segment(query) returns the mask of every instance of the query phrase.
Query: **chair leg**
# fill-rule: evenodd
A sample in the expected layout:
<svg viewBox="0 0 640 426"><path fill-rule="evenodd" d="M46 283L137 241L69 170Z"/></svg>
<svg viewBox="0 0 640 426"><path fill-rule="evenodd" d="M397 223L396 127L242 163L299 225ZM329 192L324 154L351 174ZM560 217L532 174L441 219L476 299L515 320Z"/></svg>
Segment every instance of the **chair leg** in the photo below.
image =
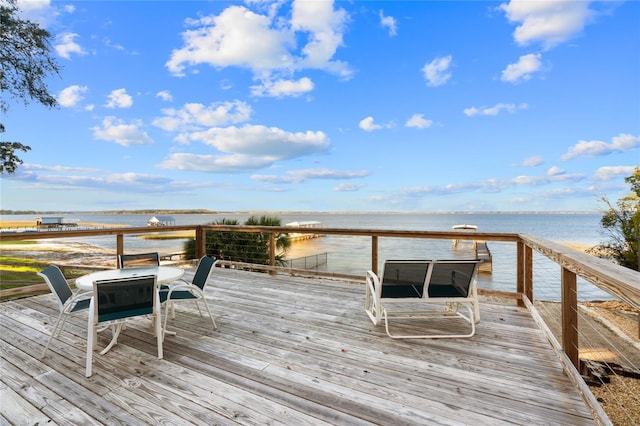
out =
<svg viewBox="0 0 640 426"><path fill-rule="evenodd" d="M478 298L477 293L477 289L475 286L473 290L474 297L473 306L474 310L475 322L476 324L480 322L480 314Z"/></svg>
<svg viewBox="0 0 640 426"><path fill-rule="evenodd" d="M213 325L213 330L217 330L217 326L214 319L207 302L203 297L203 302L211 320Z"/></svg>
<svg viewBox="0 0 640 426"><path fill-rule="evenodd" d="M161 335L163 340L165 336L165 334L167 331L167 321L169 314L169 309L170 305L173 305L171 301L167 300L166 302L164 319L163 324L161 330ZM173 307L172 310L173 312Z"/></svg>
<svg viewBox="0 0 640 426"><path fill-rule="evenodd" d="M63 312L60 312L59 316L51 332L51 333L41 357L47 356L46 355L46 354L54 337L57 333L58 337L60 333L58 330L59 325L62 318L64 314Z"/></svg>
<svg viewBox="0 0 640 426"><path fill-rule="evenodd" d="M65 325L68 318L68 315L67 315L63 313L59 318L58 322L59 326L56 331L57 334L56 337L59 337ZM60 319L62 319L62 323L60 325L59 323Z"/></svg>
<svg viewBox="0 0 640 426"><path fill-rule="evenodd" d="M85 373L86 377L90 377L92 374L92 359L95 342L96 336L96 330L93 324L93 314L91 311L89 315L87 334L86 362L86 371Z"/></svg>
<svg viewBox="0 0 640 426"><path fill-rule="evenodd" d="M122 321L115 324L112 326L113 336L111 341L106 348L101 351L100 354L103 355L107 353L116 343L117 345L117 339L124 325L124 321Z"/></svg>
<svg viewBox="0 0 640 426"><path fill-rule="evenodd" d="M154 329L157 341L158 355L158 359L163 359L163 343L164 334L161 325L161 319L160 310L154 315ZM158 304L159 306L159 301Z"/></svg>

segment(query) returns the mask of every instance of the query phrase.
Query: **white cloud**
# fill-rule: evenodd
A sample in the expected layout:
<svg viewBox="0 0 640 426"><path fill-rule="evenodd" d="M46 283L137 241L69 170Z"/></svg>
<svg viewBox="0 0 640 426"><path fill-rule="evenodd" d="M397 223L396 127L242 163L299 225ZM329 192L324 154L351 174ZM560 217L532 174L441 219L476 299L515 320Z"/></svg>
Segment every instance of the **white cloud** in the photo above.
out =
<svg viewBox="0 0 640 426"><path fill-rule="evenodd" d="M251 69L257 77L263 79L275 73L290 73L307 68L320 69L348 78L351 74L348 65L340 61L332 60L337 48L342 45L342 36L348 16L343 9L334 10L332 1L294 1L292 6L290 23L283 16L277 16L272 8L267 15L256 13L243 6L231 6L225 9L217 16L208 16L187 22L194 28L182 33L184 47L174 50L166 65L173 75L183 76L187 67L206 64L216 67L238 66ZM306 40L301 49L297 50L297 41ZM271 5L277 7L290 4L286 3L275 4Z"/></svg>
<svg viewBox="0 0 640 426"><path fill-rule="evenodd" d="M58 172L67 173L94 173L98 172L98 169L92 168L83 167L61 166L60 165L52 166L42 165L30 163L31 164L23 164L22 168L31 170L44 171Z"/></svg>
<svg viewBox="0 0 640 426"><path fill-rule="evenodd" d="M406 127L421 128L426 128L430 127L433 123L433 121L424 118L423 114L414 114L409 118L405 124Z"/></svg>
<svg viewBox="0 0 640 426"><path fill-rule="evenodd" d="M126 89L122 88L114 90L108 95L107 102L105 105L105 107L113 109L118 108L130 108L133 104L133 100L131 96L126 93Z"/></svg>
<svg viewBox="0 0 640 426"><path fill-rule="evenodd" d="M343 182L334 187L334 192L351 192L356 191L360 189L365 186L364 184L360 183L349 183Z"/></svg>
<svg viewBox="0 0 640 426"><path fill-rule="evenodd" d="M527 167L534 167L540 165L544 163L544 161L543 157L539 156L532 156L534 157L529 157L524 159L520 165Z"/></svg>
<svg viewBox="0 0 640 426"><path fill-rule="evenodd" d="M254 175L250 178L257 181L269 183L298 183L312 179L327 179L331 180L340 179L352 179L366 177L371 173L367 170L345 171L322 168L315 169L304 169L287 171L286 176L268 175Z"/></svg>
<svg viewBox="0 0 640 426"><path fill-rule="evenodd" d="M165 169L170 169L186 171L195 171L211 173L242 173L271 166L274 160L270 158L250 156L241 154L223 155L199 155L187 153L175 153L170 155L168 159L159 164L158 167Z"/></svg>
<svg viewBox="0 0 640 426"><path fill-rule="evenodd" d="M621 177L627 177L633 175L634 171L639 166L605 166L597 169L594 175L594 179L601 181L605 181Z"/></svg>
<svg viewBox="0 0 640 426"><path fill-rule="evenodd" d="M127 125L124 121L111 116L103 118L102 127L97 126L92 128L94 139L103 140L116 143L123 146L138 145L153 145L153 140L144 131L140 130L142 123L137 121Z"/></svg>
<svg viewBox="0 0 640 426"><path fill-rule="evenodd" d="M173 100L173 97L170 92L171 91L165 90L157 92L155 97L159 98L164 101L168 101L169 102Z"/></svg>
<svg viewBox="0 0 640 426"><path fill-rule="evenodd" d="M78 104L82 100L84 99L83 94L87 93L89 87L85 86L73 85L64 89L59 93L58 97L58 101L61 106L66 107L72 107Z"/></svg>
<svg viewBox="0 0 640 426"><path fill-rule="evenodd" d="M396 19L390 16L385 16L382 10L379 11L380 22L383 28L387 28L390 36L394 36L397 35L397 24Z"/></svg>
<svg viewBox="0 0 640 426"><path fill-rule="evenodd" d="M107 38L106 37L103 41L106 46L115 50L120 51L125 51L125 50L124 46L118 43L114 43L111 39Z"/></svg>
<svg viewBox="0 0 640 426"><path fill-rule="evenodd" d="M272 184L287 184L294 183L298 182L297 177L291 176L267 175L252 175L251 178L252 179L260 182Z"/></svg>
<svg viewBox="0 0 640 426"><path fill-rule="evenodd" d="M320 1L294 0L292 7L291 27L295 31L301 31L307 35L307 43L302 49L302 58L298 60L297 69L306 68L324 69L348 79L351 75L351 71L346 63L339 61L331 61L336 51L343 43L343 36L349 16L344 9L334 9L334 1Z"/></svg>
<svg viewBox="0 0 640 426"><path fill-rule="evenodd" d="M183 75L186 67L205 63L215 67L239 66L246 67L257 71L292 67L294 61L286 48L293 45L295 41L292 33L285 30L278 30L271 27L272 22L269 17L257 14L242 6L232 6L227 8L219 16L209 16L187 22L196 29L185 31L182 35L184 43L184 47L172 51L171 57L166 65L172 74Z"/></svg>
<svg viewBox="0 0 640 426"><path fill-rule="evenodd" d="M19 14L20 18L35 22L46 28L54 21L57 15L57 11L51 4L51 0L18 0L17 5L19 9Z"/></svg>
<svg viewBox="0 0 640 426"><path fill-rule="evenodd" d="M225 128L218 127L190 134L190 140L196 140L213 147L222 152L233 153L267 158L272 161L277 160L290 159L325 152L329 146L329 139L322 131L288 132L278 128L259 125L246 125L241 127L230 126Z"/></svg>
<svg viewBox="0 0 640 426"><path fill-rule="evenodd" d="M558 176L566 174L566 172L562 169L556 166L552 166L547 172L547 176Z"/></svg>
<svg viewBox="0 0 640 426"><path fill-rule="evenodd" d="M178 131L201 130L206 127L219 126L228 124L245 122L250 119L252 111L251 106L242 101L236 100L224 102L213 103L208 106L198 103L190 103L186 104L180 109L176 109L170 108L162 110L164 116L154 120L152 124L166 131Z"/></svg>
<svg viewBox="0 0 640 426"><path fill-rule="evenodd" d="M359 178L367 176L371 173L367 170L349 171L345 171L322 168L315 169L303 169L286 172L303 180L312 179L348 179Z"/></svg>
<svg viewBox="0 0 640 426"><path fill-rule="evenodd" d="M74 40L80 35L73 33L63 33L57 37L56 43L54 44L54 48L57 53L62 57L66 59L70 59L72 54L82 55L86 55L88 53Z"/></svg>
<svg viewBox="0 0 640 426"><path fill-rule="evenodd" d="M506 82L517 83L524 80L529 80L532 76L533 73L539 71L541 67L541 54L527 54L527 55L520 56L518 63L508 65L506 69L502 71L501 80Z"/></svg>
<svg viewBox="0 0 640 426"><path fill-rule="evenodd" d="M498 7L505 12L507 19L511 22L519 24L514 33L514 38L517 43L524 46L537 41L541 42L545 48L550 48L568 40L578 33L582 31L594 14L589 8L590 1L547 0L543 1L513 0Z"/></svg>
<svg viewBox="0 0 640 426"><path fill-rule="evenodd" d="M540 187L568 181L567 188L576 188L575 182L586 180L584 174L569 174L556 167L551 167L545 175L529 176L524 175L502 179L492 178L480 181L456 183L451 183L443 185L407 187L399 190L371 197L371 201L393 205L404 205L408 202L411 204L429 195L444 195L472 193L483 194L500 193L512 188L520 190L524 187ZM560 192L574 190L572 189L559 189Z"/></svg>
<svg viewBox="0 0 640 426"><path fill-rule="evenodd" d="M464 109L464 114L468 116L475 116L479 115L486 116L494 116L498 115L502 111L506 111L510 113L514 113L520 110L527 109L528 105L524 103L519 105L513 104L509 104L499 103L492 107L482 107L480 108L472 107Z"/></svg>
<svg viewBox="0 0 640 426"><path fill-rule="evenodd" d="M640 147L640 137L629 134L620 134L619 136L613 137L611 144L601 141L586 141L582 140L570 148L561 158L563 160L569 160L581 157L594 157L606 155L615 152L625 152Z"/></svg>
<svg viewBox="0 0 640 426"><path fill-rule="evenodd" d="M139 173L107 173L103 170L97 169L82 169L76 168L31 166L26 164L20 169L32 169L21 175L21 180L33 182L40 186L45 185L51 189L58 189L67 191L81 188L93 190L102 193L106 191L118 193L128 192L145 193L152 193L160 191L165 195L169 190L178 188L168 177ZM181 182L179 190L183 189L185 184ZM44 171L49 173L38 173L38 171Z"/></svg>
<svg viewBox="0 0 640 426"><path fill-rule="evenodd" d="M586 177L581 174L568 174L563 170L556 167L552 167L547 171L546 175L536 176L518 176L510 180L509 182L517 185L534 186L550 184L554 182L571 181L581 181Z"/></svg>
<svg viewBox="0 0 640 426"><path fill-rule="evenodd" d="M278 80L274 82L270 81L264 81L261 85L251 86L252 95L256 96L279 97L277 98L288 96L293 97L297 97L313 90L314 86L313 82L308 77L304 77L298 80Z"/></svg>
<svg viewBox="0 0 640 426"><path fill-rule="evenodd" d="M359 126L362 130L369 131L377 130L382 128L382 126L374 123L374 119L372 116L368 116L359 122Z"/></svg>
<svg viewBox="0 0 640 426"><path fill-rule="evenodd" d="M449 56L436 58L429 63L425 64L422 70L427 81L427 85L434 87L444 85L451 77L449 70L452 61L452 57L450 54Z"/></svg>

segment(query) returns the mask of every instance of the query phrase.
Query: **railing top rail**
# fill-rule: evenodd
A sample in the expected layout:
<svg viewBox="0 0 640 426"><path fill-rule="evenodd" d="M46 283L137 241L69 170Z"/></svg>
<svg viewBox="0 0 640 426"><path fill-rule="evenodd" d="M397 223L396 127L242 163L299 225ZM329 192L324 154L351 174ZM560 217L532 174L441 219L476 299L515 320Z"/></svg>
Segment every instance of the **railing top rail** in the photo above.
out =
<svg viewBox="0 0 640 426"><path fill-rule="evenodd" d="M520 239L524 244L541 253L565 268L578 275L602 289L614 295L640 311L640 272L620 266L606 259L599 258L531 234L520 234Z"/></svg>
<svg viewBox="0 0 640 426"><path fill-rule="evenodd" d="M295 233L328 234L359 236L365 236L369 237L373 236L384 237L409 238L457 239L468 239L517 242L520 239L517 233L474 232L435 231L397 230L388 229L352 228L324 228L295 228ZM268 232L291 233L293 228L287 227L257 226L230 225L201 225L203 229L211 230L249 232Z"/></svg>
<svg viewBox="0 0 640 426"><path fill-rule="evenodd" d="M142 234L181 231L191 231L199 229L244 232L291 233L292 229L287 227L230 225L181 225L177 226L147 227L116 227L89 229L65 230L52 230L18 233L14 232L0 233L0 241L11 241L92 236L126 234ZM410 238L459 239L469 238L478 240L507 241L517 242L519 238L517 233L469 232L400 230L378 229L330 228L295 228L296 233L315 233L360 236L368 236Z"/></svg>

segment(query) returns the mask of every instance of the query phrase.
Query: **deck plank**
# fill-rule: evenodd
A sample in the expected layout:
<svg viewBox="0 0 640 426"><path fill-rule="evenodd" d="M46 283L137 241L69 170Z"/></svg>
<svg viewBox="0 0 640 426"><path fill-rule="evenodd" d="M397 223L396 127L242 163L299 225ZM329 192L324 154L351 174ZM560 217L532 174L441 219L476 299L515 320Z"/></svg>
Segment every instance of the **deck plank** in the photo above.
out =
<svg viewBox="0 0 640 426"><path fill-rule="evenodd" d="M360 283L326 279L264 274L216 268L205 291L219 328L213 331L208 317L200 317L193 303L176 304L176 320L169 319L169 327L178 333L164 341L164 359L159 361L149 321L143 317L130 322L116 345L107 355L94 354L94 377L84 378L86 317L70 318L60 339L54 340L46 357L39 359L58 311L52 294L0 303L0 357L6 373L0 381L0 390L13 407L2 414L7 421L19 415L56 424L162 424L381 424L492 424L595 424L590 411L562 369L561 364L526 309L516 307L514 301L481 301L481 319L475 337L468 339L423 339L395 340L387 337L383 327L374 327L364 312L364 286ZM431 320L427 322L400 322L394 325L405 330L456 326ZM99 347L109 342L109 333L99 334Z"/></svg>

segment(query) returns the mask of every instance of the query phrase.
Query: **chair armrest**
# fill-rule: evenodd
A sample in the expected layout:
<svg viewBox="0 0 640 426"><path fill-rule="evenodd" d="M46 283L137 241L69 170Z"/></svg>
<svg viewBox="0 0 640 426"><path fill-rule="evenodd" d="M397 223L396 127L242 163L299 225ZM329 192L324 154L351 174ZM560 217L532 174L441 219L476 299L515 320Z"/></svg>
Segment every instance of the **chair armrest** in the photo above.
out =
<svg viewBox="0 0 640 426"><path fill-rule="evenodd" d="M377 275L373 271L369 270L366 273L366 284L368 288L368 291L378 299L380 298L381 292L381 288L380 281Z"/></svg>
<svg viewBox="0 0 640 426"><path fill-rule="evenodd" d="M182 284L177 284L169 287L168 289L164 290L167 294L167 300L171 299L171 294L175 291L187 291L193 294L194 290L197 293L201 293L201 289L191 283L187 282L183 280L179 280L185 282Z"/></svg>
<svg viewBox="0 0 640 426"><path fill-rule="evenodd" d="M382 318L382 308L380 305L381 287L379 277L372 271L370 270L366 272L366 283L365 306L365 310L374 325L379 325Z"/></svg>
<svg viewBox="0 0 640 426"><path fill-rule="evenodd" d="M76 302L79 300L89 299L94 296L93 295L93 290L85 290L77 289L68 300L68 302Z"/></svg>

